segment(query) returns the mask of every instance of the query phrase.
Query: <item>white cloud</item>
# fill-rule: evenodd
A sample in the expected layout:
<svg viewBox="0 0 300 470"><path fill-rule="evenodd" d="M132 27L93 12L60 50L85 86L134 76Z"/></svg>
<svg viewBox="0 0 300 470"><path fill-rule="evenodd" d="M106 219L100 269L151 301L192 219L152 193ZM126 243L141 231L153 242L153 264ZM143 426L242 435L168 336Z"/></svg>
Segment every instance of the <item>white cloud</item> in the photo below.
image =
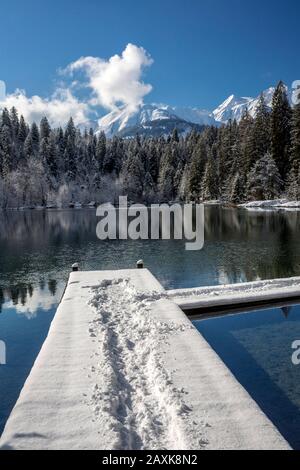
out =
<svg viewBox="0 0 300 470"><path fill-rule="evenodd" d="M38 122L43 116L47 116L52 126L65 125L71 116L77 125L83 125L89 122L91 114L97 114L97 107L103 107L110 110L115 109L122 104L133 110L143 102L143 98L152 90L152 85L143 83L141 79L144 67L151 65L153 61L143 48L132 44L128 44L121 55L115 55L107 60L96 57L82 57L69 65L62 71L66 78L72 77L72 82L60 84L53 95L48 98L43 98L37 95L28 97L25 91L17 89L14 93L0 96L0 108L6 107L10 109L13 105L24 117L29 123ZM80 99L74 93L84 87L89 87L90 95ZM82 83L82 77L78 77L74 80L73 75L80 72L84 73L88 80L87 84L85 79Z"/></svg>
<svg viewBox="0 0 300 470"><path fill-rule="evenodd" d="M124 105L133 109L142 104L144 97L152 90L152 86L141 81L142 72L144 67L149 66L154 62L143 48L129 43L121 55L114 55L108 61L95 57L82 57L68 66L63 72L72 74L76 71L84 71L88 79L88 86L91 88L93 96L90 104L99 105L111 110L114 109L120 105Z"/></svg>
<svg viewBox="0 0 300 470"><path fill-rule="evenodd" d="M57 89L55 93L49 98L45 99L38 96L27 97L25 91L21 90L16 90L14 93L6 95L5 99L0 104L1 107L6 107L9 109L14 106L18 110L19 114L24 116L25 120L31 123L34 121L38 123L43 116L47 116L52 126L65 125L71 116L78 125L82 124L88 121L89 107L87 103L81 102L73 95L69 89Z"/></svg>

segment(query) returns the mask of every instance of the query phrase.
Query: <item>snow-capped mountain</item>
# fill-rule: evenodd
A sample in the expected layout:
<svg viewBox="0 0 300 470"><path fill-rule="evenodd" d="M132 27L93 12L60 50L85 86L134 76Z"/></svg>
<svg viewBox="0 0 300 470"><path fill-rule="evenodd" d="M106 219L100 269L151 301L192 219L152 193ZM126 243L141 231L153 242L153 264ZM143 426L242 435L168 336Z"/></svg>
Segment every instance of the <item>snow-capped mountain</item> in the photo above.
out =
<svg viewBox="0 0 300 470"><path fill-rule="evenodd" d="M209 112L196 109L197 108L177 108L166 105L144 104L139 108L134 110L123 107L113 111L101 118L98 122L98 131L104 131L107 136L118 135L125 137L129 137L138 133L142 135L165 135L171 133L175 127L181 133L187 133L194 128L199 128L199 126L214 124L214 119Z"/></svg>
<svg viewBox="0 0 300 470"><path fill-rule="evenodd" d="M118 135L125 137L131 137L137 134L157 136L170 134L175 127L182 135L194 129L199 129L207 125L214 125L218 126L222 124L227 123L230 119L239 121L247 108L252 117L255 117L260 97L239 97L231 95L212 112L198 108L186 107L174 107L162 104L143 104L137 109L130 109L126 107L122 107L107 114L98 121L98 132L104 131L107 136ZM273 96L275 88L271 87L266 90L263 93L267 107L271 109ZM287 89L289 99L291 99L291 92Z"/></svg>
<svg viewBox="0 0 300 470"><path fill-rule="evenodd" d="M166 105L161 105L161 109L163 109L171 114L180 118L187 122L190 122L201 125L213 125L215 120L211 112L202 109L189 107L173 107Z"/></svg>
<svg viewBox="0 0 300 470"><path fill-rule="evenodd" d="M217 122L226 123L230 119L239 121L247 109L252 117L255 117L256 114L260 96L255 98L249 97L236 97L235 95L231 95L218 107L213 111L213 116ZM270 88L264 91L263 93L267 107L271 109L272 100L275 89L274 87L270 87Z"/></svg>
<svg viewBox="0 0 300 470"><path fill-rule="evenodd" d="M230 95L224 102L213 111L213 115L216 121L222 123L226 122L230 119L240 119L244 111L248 106L252 99L248 97L237 97L234 95Z"/></svg>
<svg viewBox="0 0 300 470"><path fill-rule="evenodd" d="M259 102L260 94L257 98L245 97L238 97L231 95L218 107L213 111L213 115L215 120L220 123L226 123L229 119L236 120L239 122L244 112L248 109L249 114L255 118ZM272 101L275 87L271 87L263 92L265 102L270 111L272 107ZM292 92L286 87L287 94L291 105L292 103Z"/></svg>

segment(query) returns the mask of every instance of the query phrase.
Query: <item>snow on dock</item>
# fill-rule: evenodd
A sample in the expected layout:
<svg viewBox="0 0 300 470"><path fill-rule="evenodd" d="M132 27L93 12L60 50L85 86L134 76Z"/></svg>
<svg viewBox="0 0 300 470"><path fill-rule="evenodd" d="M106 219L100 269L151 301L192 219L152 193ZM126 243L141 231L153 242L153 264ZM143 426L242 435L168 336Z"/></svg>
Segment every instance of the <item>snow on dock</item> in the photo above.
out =
<svg viewBox="0 0 300 470"><path fill-rule="evenodd" d="M234 449L289 449L288 445L283 438L172 299L147 269L132 270L71 273L65 293L51 326L46 340L7 423L0 442L1 449Z"/></svg>
<svg viewBox="0 0 300 470"><path fill-rule="evenodd" d="M258 281L232 284L228 285L221 285L195 288L179 289L171 290L167 291L169 299L173 301L185 311L222 306L233 306L239 304L247 304L286 299L300 298L300 277Z"/></svg>

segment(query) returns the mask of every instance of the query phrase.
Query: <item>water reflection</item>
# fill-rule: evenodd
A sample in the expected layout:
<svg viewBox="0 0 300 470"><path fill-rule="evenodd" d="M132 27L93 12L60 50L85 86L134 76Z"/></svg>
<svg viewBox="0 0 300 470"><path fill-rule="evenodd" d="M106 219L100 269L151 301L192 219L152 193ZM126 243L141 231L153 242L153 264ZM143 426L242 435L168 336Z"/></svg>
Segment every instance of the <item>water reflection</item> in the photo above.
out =
<svg viewBox="0 0 300 470"><path fill-rule="evenodd" d="M17 313L23 314L28 318L35 317L39 308L48 309L57 304L57 281L52 279L51 279L46 282L42 279L37 287L30 284L24 284L18 285L8 288L0 288L0 313L2 312L3 306L7 309L14 308L16 309ZM60 292L63 287L60 286Z"/></svg>
<svg viewBox="0 0 300 470"><path fill-rule="evenodd" d="M291 212L277 211L252 211L229 209L214 209L206 211L206 243L221 244L224 251L221 255L219 274L220 283L246 281L293 276L300 273L300 252L298 240L300 229L300 211Z"/></svg>
<svg viewBox="0 0 300 470"><path fill-rule="evenodd" d="M293 364L291 359L293 350L291 346L294 341L300 337L300 305L284 307L280 309L274 308L209 319L195 322L195 326L202 334L244 387L259 405L295 450L300 448L300 367Z"/></svg>
<svg viewBox="0 0 300 470"><path fill-rule="evenodd" d="M6 343L7 364L0 366L0 435L11 410L15 403L45 338L54 315L64 287L64 283L59 283L51 279L46 282L42 280L38 285L28 284L17 285L13 287L0 289L1 301L0 328L0 339Z"/></svg>
<svg viewBox="0 0 300 470"><path fill-rule="evenodd" d="M128 240L100 242L96 236L97 219L95 210L84 210L0 212L0 337L8 346L8 364L0 369L0 433L11 408L14 404L45 338L67 280L72 263L79 262L82 270L133 268L137 260L143 258L146 265L166 288L192 287L300 275L300 248L298 240L300 225L300 212L252 212L209 205L205 210L205 244L203 250L190 252L185 250L185 241L175 240L132 241ZM281 314L289 316L289 311Z"/></svg>
<svg viewBox="0 0 300 470"><path fill-rule="evenodd" d="M15 212L0 212L0 287L10 289L16 285L38 286L41 278L65 282L72 263L76 261L80 263L82 269L113 269L134 267L137 259L143 258L147 266L160 280L167 287L190 287L200 285L240 282L271 278L292 276L300 274L300 249L298 241L300 226L300 212L279 212L273 211L253 212L209 205L205 210L205 245L201 251L187 252L183 241L178 240L118 241L99 241L96 236L96 225L98 221L94 210L33 211Z"/></svg>

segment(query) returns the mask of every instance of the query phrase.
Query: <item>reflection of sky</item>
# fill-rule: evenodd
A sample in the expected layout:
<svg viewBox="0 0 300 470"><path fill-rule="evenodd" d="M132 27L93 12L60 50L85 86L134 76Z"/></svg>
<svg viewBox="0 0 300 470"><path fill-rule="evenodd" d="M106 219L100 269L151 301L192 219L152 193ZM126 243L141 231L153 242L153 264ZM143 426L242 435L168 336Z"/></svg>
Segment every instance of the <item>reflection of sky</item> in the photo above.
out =
<svg viewBox="0 0 300 470"><path fill-rule="evenodd" d="M52 320L64 289L64 283L55 283L51 282L45 283L42 282L38 285L15 286L1 291L4 298L0 315L0 339L6 343L7 361L6 365L0 367L0 436L7 418L19 395L19 394L46 337Z"/></svg>
<svg viewBox="0 0 300 470"><path fill-rule="evenodd" d="M29 319L35 318L39 310L43 310L45 311L53 309L59 301L62 293L63 286L59 285L54 296L46 289L34 288L32 294L26 297L25 305L19 302L16 306L11 299L4 302L3 306L3 310L8 310L12 309L16 311L16 313L24 316Z"/></svg>
<svg viewBox="0 0 300 470"><path fill-rule="evenodd" d="M292 365L292 344L296 339L300 339L300 306L281 309L275 308L241 314L231 315L195 322L195 325L233 373L289 442L296 448L300 448L300 366Z"/></svg>

